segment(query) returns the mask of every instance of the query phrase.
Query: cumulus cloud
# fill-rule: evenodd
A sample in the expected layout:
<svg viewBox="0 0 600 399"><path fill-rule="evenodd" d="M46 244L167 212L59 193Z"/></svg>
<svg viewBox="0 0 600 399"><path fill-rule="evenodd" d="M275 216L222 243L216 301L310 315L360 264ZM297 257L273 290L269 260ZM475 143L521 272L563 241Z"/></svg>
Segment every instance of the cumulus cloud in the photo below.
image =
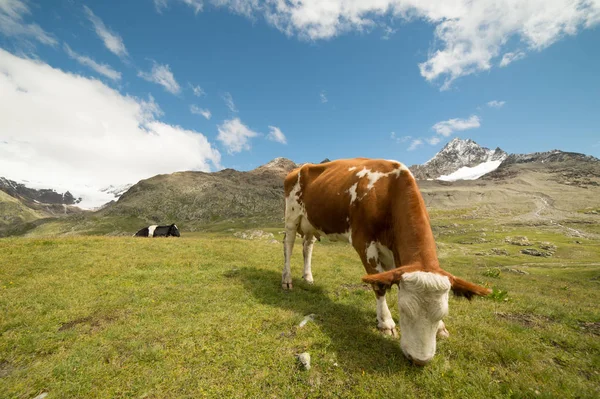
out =
<svg viewBox="0 0 600 399"><path fill-rule="evenodd" d="M74 51L65 43L64 48L69 57L75 60L79 63L92 69L98 73L103 75L108 78L116 81L121 79L121 73L115 70L107 64L100 64L88 57L77 53Z"/></svg>
<svg viewBox="0 0 600 399"><path fill-rule="evenodd" d="M0 176L27 182L28 186L54 188L62 192L69 190L75 195L84 195L85 206L98 206L111 198L85 197L103 187L131 183L158 174L189 170L209 171L214 168L220 168L220 154L201 133L159 121L161 110L152 97L145 100L122 94L97 80L65 72L38 61L22 58L0 49L0 164Z"/></svg>
<svg viewBox="0 0 600 399"><path fill-rule="evenodd" d="M502 66L525 56L526 52L542 50L567 35L576 35L580 30L595 27L600 21L600 0L463 0L444 1L438 0L306 0L302 1L256 0L206 0L213 4L252 18L262 14L266 21L287 35L309 40L328 39L351 31L368 32L388 21L390 16L405 21L422 20L434 26L434 45L425 61L419 64L421 75L428 81L441 81L441 89L448 89L454 80L463 76L490 69L498 57L503 54ZM515 43L521 50L514 52Z"/></svg>
<svg viewBox="0 0 600 399"><path fill-rule="evenodd" d="M412 151L416 149L420 146L423 145L423 141L420 139L415 139L413 140L412 140L408 148L407 149L408 151Z"/></svg>
<svg viewBox="0 0 600 399"><path fill-rule="evenodd" d="M153 62L152 70L149 72L138 71L138 76L148 81L158 84L162 86L169 92L173 94L177 94L181 92L181 88L170 69L169 65L163 65Z"/></svg>
<svg viewBox="0 0 600 399"><path fill-rule="evenodd" d="M491 108L499 108L503 107L506 102L504 101L493 100L488 102L487 101L487 106Z"/></svg>
<svg viewBox="0 0 600 399"><path fill-rule="evenodd" d="M239 118L236 118L224 121L221 125L218 126L218 133L217 140L221 141L229 154L233 154L238 153L244 150L248 150L251 148L250 143L250 139L259 135L258 133L253 131L241 122Z"/></svg>
<svg viewBox="0 0 600 399"><path fill-rule="evenodd" d="M432 129L437 133L445 137L450 136L453 132L466 130L480 127L480 120L478 116L474 115L466 119L455 118L444 121L439 122L433 125Z"/></svg>
<svg viewBox="0 0 600 399"><path fill-rule="evenodd" d="M96 33L104 43L105 47L120 58L124 59L128 56L128 52L120 35L107 28L101 19L94 14L91 9L84 5L84 10L88 18L92 23Z"/></svg>
<svg viewBox="0 0 600 399"><path fill-rule="evenodd" d="M27 0L0 0L0 33L6 36L21 38L29 38L34 39L43 44L50 45L56 45L57 41L54 36L48 33L37 24L24 22L24 16L31 14Z"/></svg>
<svg viewBox="0 0 600 399"><path fill-rule="evenodd" d="M265 137L269 140L277 142L283 144L287 144L287 140L286 137L281 130L277 127L273 126L269 126L270 133Z"/></svg>
<svg viewBox="0 0 600 399"><path fill-rule="evenodd" d="M230 110L232 112L237 113L238 111L233 100L232 95L228 92L226 92L221 96L224 101L226 105Z"/></svg>
<svg viewBox="0 0 600 399"><path fill-rule="evenodd" d="M193 114L200 115L207 119L208 120L210 119L212 115L210 111L211 110L201 108L195 105L191 105L190 108L190 112Z"/></svg>

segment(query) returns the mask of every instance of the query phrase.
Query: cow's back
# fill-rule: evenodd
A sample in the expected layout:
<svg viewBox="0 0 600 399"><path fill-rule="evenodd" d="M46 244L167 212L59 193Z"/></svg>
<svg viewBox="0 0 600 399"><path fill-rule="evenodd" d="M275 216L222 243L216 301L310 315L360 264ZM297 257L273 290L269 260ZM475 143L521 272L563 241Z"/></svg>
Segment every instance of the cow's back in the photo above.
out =
<svg viewBox="0 0 600 399"><path fill-rule="evenodd" d="M363 226L382 229L389 219L392 199L390 193L395 192L398 181L412 177L404 165L394 161L376 160L358 158L330 162L323 164L307 164L291 172L285 180L285 186L286 198L295 191L299 201L304 206L306 215L313 226L326 234L341 233L348 231L350 224L364 218L370 220L370 226Z"/></svg>

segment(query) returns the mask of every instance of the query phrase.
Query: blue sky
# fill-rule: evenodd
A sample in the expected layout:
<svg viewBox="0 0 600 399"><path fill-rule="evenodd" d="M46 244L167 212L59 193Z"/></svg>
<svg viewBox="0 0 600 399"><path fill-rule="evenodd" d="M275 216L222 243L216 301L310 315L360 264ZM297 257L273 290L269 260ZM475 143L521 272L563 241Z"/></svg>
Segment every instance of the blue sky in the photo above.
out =
<svg viewBox="0 0 600 399"><path fill-rule="evenodd" d="M600 5L598 1L528 0L516 7L514 1L446 2L405 0L306 2L300 4L287 2L223 0L51 1L0 0L0 76L6 80L0 87L4 115L0 115L0 154L14 159L0 164L0 174L27 180L51 169L56 176L80 168L81 181L102 174L95 165L105 159L115 166L101 183L123 183L150 175L188 169L215 170L225 166L247 171L281 155L300 163L359 156L397 159L409 165L425 162L454 137L470 138L485 146L520 153L558 149L600 156L600 29ZM36 80L56 83L61 97L53 99L51 86L34 86ZM185 161L147 161L162 150L169 159L187 157ZM140 156L137 169L123 160ZM31 162L40 166L18 174L14 170L31 168ZM126 130L138 123L143 131ZM52 112L41 106L52 102ZM59 156L43 150L53 147ZM29 159L19 158L21 153L30 153ZM127 110L120 116L117 106ZM85 154L71 159L74 152Z"/></svg>

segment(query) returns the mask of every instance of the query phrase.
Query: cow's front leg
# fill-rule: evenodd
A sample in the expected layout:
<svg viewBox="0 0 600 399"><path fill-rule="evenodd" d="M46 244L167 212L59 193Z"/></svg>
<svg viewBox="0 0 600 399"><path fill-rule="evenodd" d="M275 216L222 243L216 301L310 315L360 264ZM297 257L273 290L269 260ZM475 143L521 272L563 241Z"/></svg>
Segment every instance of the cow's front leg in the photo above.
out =
<svg viewBox="0 0 600 399"><path fill-rule="evenodd" d="M311 261L313 248L316 238L312 235L307 234L304 238L303 243L303 252L304 264L303 279L311 284L314 282L311 269Z"/></svg>
<svg viewBox="0 0 600 399"><path fill-rule="evenodd" d="M282 288L286 290L291 290L293 287L292 283L291 264L291 258L294 244L296 236L296 230L287 229L284 238L284 267L282 273Z"/></svg>
<svg viewBox="0 0 600 399"><path fill-rule="evenodd" d="M377 304L377 316L378 328L382 333L386 335L390 335L394 337L398 337L398 335L395 322L394 322L387 304L385 293L385 288L379 287L374 287Z"/></svg>

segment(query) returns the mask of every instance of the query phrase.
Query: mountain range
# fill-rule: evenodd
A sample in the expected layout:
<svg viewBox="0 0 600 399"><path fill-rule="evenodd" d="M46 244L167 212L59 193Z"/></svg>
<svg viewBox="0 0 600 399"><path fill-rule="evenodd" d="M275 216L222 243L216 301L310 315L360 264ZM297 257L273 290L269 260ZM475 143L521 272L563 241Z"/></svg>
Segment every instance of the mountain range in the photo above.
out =
<svg viewBox="0 0 600 399"><path fill-rule="evenodd" d="M223 228L230 225L243 226L280 226L283 214L283 177L298 164L284 158L277 159L248 172L226 169L212 173L188 171L156 176L143 180L129 187L113 188L115 199L94 211L83 211L77 207L78 199L69 193L60 194L50 190L35 190L7 179L0 179L0 234L5 235L37 232L70 233L127 234L139 227L150 224L177 223L180 228L190 231ZM557 150L530 154L508 154L499 148L492 150L480 146L472 140L463 140L456 138L450 142L427 163L410 167L419 184L428 208L435 209L475 208L490 214L499 213L514 214L514 206L519 205L524 212L541 206L540 198L551 201L554 208L567 212L574 212L591 207L600 192L600 161L594 157ZM567 194L570 189L579 192Z"/></svg>

